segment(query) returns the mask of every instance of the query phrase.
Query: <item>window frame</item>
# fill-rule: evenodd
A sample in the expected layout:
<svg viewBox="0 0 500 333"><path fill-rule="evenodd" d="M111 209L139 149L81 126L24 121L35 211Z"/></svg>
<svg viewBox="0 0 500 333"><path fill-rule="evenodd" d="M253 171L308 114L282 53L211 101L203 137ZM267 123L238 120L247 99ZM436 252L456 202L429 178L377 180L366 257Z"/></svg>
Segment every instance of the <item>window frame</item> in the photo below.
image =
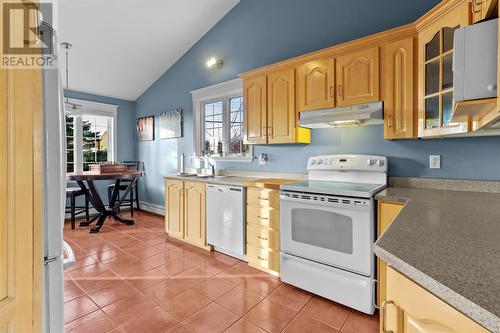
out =
<svg viewBox="0 0 500 333"><path fill-rule="evenodd" d="M114 104L109 104L90 101L77 99L70 99L69 102L82 106L75 110L70 109L65 105L65 115L69 115L73 117L73 154L74 172L83 172L83 135L82 116L84 115L109 117L108 122L108 127L110 132L109 136L108 151L108 162L115 162L117 159L117 112L118 106ZM66 140L64 140L65 160L67 157L67 153ZM67 161L66 160L65 165L66 167Z"/></svg>
<svg viewBox="0 0 500 333"><path fill-rule="evenodd" d="M230 99L243 97L243 89L242 80L238 78L233 80L228 81L193 91L191 91L193 103L193 158L199 160L211 160L225 162L245 162L250 163L254 160L253 153L253 145L249 145L248 156L227 155L222 157L218 156L204 156L203 151L205 130L204 126L205 124L204 105L219 101L223 101L223 126L224 130L223 135L224 139L223 148L224 154L227 154L229 149L228 145L230 138Z"/></svg>

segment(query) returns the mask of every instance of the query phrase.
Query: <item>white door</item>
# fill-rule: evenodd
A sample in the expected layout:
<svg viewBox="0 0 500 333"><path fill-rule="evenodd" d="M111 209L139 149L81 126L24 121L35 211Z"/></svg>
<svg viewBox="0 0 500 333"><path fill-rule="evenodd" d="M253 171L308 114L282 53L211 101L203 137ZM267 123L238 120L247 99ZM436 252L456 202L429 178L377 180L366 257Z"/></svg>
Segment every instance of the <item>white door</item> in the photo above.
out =
<svg viewBox="0 0 500 333"><path fill-rule="evenodd" d="M373 213L372 209L373 205L371 199L324 196L309 194L301 194L289 192L282 192L280 206L281 240L282 252L340 268L368 276L372 275L373 259L372 245L374 241Z"/></svg>

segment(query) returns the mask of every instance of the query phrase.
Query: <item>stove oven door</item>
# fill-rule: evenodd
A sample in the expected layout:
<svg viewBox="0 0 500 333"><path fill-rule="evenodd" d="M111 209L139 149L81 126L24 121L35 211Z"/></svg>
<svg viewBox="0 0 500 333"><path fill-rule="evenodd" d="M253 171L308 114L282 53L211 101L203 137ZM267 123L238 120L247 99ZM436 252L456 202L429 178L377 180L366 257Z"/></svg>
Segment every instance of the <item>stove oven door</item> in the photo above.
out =
<svg viewBox="0 0 500 333"><path fill-rule="evenodd" d="M340 197L291 192L283 191L281 195L280 207L281 237L281 251L288 254L322 263L367 276L371 276L374 262L372 248L374 241L373 200L369 199Z"/></svg>

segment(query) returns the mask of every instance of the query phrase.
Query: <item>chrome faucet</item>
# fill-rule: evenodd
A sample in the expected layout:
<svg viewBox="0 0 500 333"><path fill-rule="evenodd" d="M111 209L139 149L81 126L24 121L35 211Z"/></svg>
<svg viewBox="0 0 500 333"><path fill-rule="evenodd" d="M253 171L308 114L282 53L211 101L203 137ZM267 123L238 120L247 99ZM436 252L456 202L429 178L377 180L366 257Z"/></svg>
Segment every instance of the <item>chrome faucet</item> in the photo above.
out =
<svg viewBox="0 0 500 333"><path fill-rule="evenodd" d="M210 168L211 172L211 177L215 177L215 163L210 163L207 159L207 162Z"/></svg>

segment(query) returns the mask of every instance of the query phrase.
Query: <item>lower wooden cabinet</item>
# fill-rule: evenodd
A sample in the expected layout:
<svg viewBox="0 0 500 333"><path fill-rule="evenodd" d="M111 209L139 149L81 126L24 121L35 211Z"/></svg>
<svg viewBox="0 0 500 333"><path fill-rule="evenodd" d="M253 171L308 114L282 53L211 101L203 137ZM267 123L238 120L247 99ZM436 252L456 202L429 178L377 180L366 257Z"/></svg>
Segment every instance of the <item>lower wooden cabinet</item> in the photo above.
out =
<svg viewBox="0 0 500 333"><path fill-rule="evenodd" d="M275 190L248 187L247 190L247 223L246 227L247 233L247 257L249 265L279 277L280 268L279 263L280 246L279 199L279 191Z"/></svg>
<svg viewBox="0 0 500 333"><path fill-rule="evenodd" d="M434 295L390 267L387 270L387 299L381 308L381 320L382 332L405 333L484 333L489 332L487 330Z"/></svg>
<svg viewBox="0 0 500 333"><path fill-rule="evenodd" d="M166 186L165 206L166 208L165 216L166 230L170 237L181 239L191 244L209 250L213 249L206 242L206 218L205 214L206 196L206 190L205 183L199 182L184 181L175 179L167 179Z"/></svg>
<svg viewBox="0 0 500 333"><path fill-rule="evenodd" d="M394 219L399 213L403 207L403 204L390 202L379 201L378 204L377 231L377 238L379 238L382 234L390 225ZM386 283L387 265L382 259L377 259L377 279L378 283L377 294L377 303L379 307L386 299Z"/></svg>

